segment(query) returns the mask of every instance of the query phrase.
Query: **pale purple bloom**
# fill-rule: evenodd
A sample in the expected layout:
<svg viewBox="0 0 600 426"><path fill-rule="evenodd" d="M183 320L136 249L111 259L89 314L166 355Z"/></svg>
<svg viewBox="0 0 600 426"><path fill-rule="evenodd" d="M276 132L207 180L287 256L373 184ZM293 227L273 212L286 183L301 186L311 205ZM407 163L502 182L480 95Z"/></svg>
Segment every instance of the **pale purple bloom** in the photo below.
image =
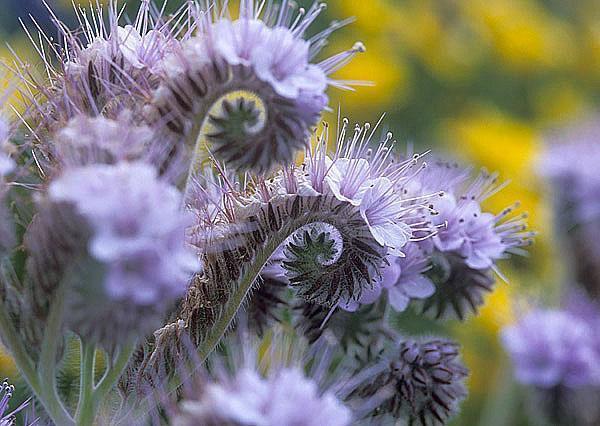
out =
<svg viewBox="0 0 600 426"><path fill-rule="evenodd" d="M351 301L340 304L341 308L348 311L356 311L360 305L371 304L377 301L386 290L389 303L396 312L403 312L407 307L412 299L423 299L432 295L435 291L435 286L428 277L424 275L429 267L429 257L417 243L412 242L406 245L404 257L387 257L390 265L383 269L382 277L375 283L372 289L365 289L358 301Z"/></svg>
<svg viewBox="0 0 600 426"><path fill-rule="evenodd" d="M502 258L507 248L501 237L496 231L496 218L494 214L482 212L480 204L472 199L458 204L451 194L444 194L435 205L439 214L436 218L436 222L445 221L443 226L434 238L436 248L442 251L453 251L465 258L465 264L474 269L486 269L492 267L495 261Z"/></svg>
<svg viewBox="0 0 600 426"><path fill-rule="evenodd" d="M316 192L333 194L338 200L347 202L357 207L376 241L388 250L389 255L403 256L402 248L412 239L415 228L424 229L418 223L421 210L425 210L424 205L407 196L401 184L414 173L413 167L417 165L416 161L399 162L391 155L389 143L393 135L389 134L373 149L368 148L373 134L368 123L363 126L356 126L352 136L347 138L347 128L348 122L345 118L334 152L328 156L324 142L319 142L315 148L308 151L307 160L300 174L309 181Z"/></svg>
<svg viewBox="0 0 600 426"><path fill-rule="evenodd" d="M549 136L549 143L539 160L538 168L541 175L550 180L560 193L559 195L566 198L565 202L574 203L576 219L581 222L585 222L600 218L600 173L598 173L598 165L600 161L600 126L596 120L566 130L560 133Z"/></svg>
<svg viewBox="0 0 600 426"><path fill-rule="evenodd" d="M327 158L328 170L324 179L330 191L341 201L347 201L356 206L360 205L362 198L369 187L371 183L370 174L370 166L367 160L362 158L339 158L334 162Z"/></svg>
<svg viewBox="0 0 600 426"><path fill-rule="evenodd" d="M92 117L80 114L74 117L57 133L54 144L57 156L66 166L79 166L99 162L112 163L124 160L132 160L147 155L154 135L151 129L146 126L137 126L131 120L131 111L122 111L117 119L109 119L102 116Z"/></svg>
<svg viewBox="0 0 600 426"><path fill-rule="evenodd" d="M581 387L591 385L600 385L600 349L597 344L597 324L591 324L583 319L565 311L555 310L537 310L528 314L515 325L505 328L502 333L502 341L505 348L509 353L514 365L516 378L522 383L547 388L562 385L570 387Z"/></svg>
<svg viewBox="0 0 600 426"><path fill-rule="evenodd" d="M402 199L393 189L393 184L388 178L382 177L373 182L371 186L366 190L360 204L360 211L363 218L367 223L374 237L379 244L388 248L390 254L397 256L404 256L401 250L405 246L412 236L413 231L410 225L402 221L402 217L408 210Z"/></svg>
<svg viewBox="0 0 600 426"><path fill-rule="evenodd" d="M113 299L121 301L126 300L139 305L151 305L173 300L184 293L191 274L198 269L198 261L185 245L185 228L188 222L181 210L181 196L177 189L158 179L156 172L152 167L142 163L120 163L115 165L94 165L68 170L50 185L49 194L52 201L73 203L78 213L89 222L93 235L89 243L89 252L92 257L107 266L105 292Z"/></svg>
<svg viewBox="0 0 600 426"><path fill-rule="evenodd" d="M193 36L181 42L163 62L164 80L155 92L153 106L156 114L175 135L185 135L194 129L194 123L201 119L196 114L205 114L212 126L207 139L212 145L211 154L237 169L268 172L276 165L292 163L297 153L306 146L312 130L329 101L326 91L331 85L347 89L348 83L333 80L328 76L344 65L356 54L364 50L364 46L357 44L353 48L320 62L315 62L314 58L324 46L329 35L348 22L337 22L319 33L307 37L307 30L325 8L316 2L307 10L298 9L287 1L261 3L249 0L241 3L239 19L232 19L227 8L215 3L211 12L190 8L190 16L195 19ZM241 121L232 127L231 120Z"/></svg>
<svg viewBox="0 0 600 426"><path fill-rule="evenodd" d="M483 171L473 178L469 170L450 163L434 162L419 174L416 179L407 186L409 192L418 196L442 190L441 195L431 198L431 206L434 212L429 219L438 227L438 232L433 239L436 249L444 253L454 253L463 258L467 266L473 269L482 270L495 267L497 261L507 257L509 253L521 253L520 247L529 244L533 234L526 231L526 215L511 217L516 205L506 209L497 215L484 211L481 206L484 201L503 188L503 184L498 182L497 175Z"/></svg>
<svg viewBox="0 0 600 426"><path fill-rule="evenodd" d="M261 377L254 369L244 368L239 370L233 379L222 383L212 383L207 386L203 403L184 402L181 407L188 417L204 414L205 410L210 409L215 419L219 419L223 422L232 422L238 425L259 426L346 426L351 424L351 412L330 392L321 393L316 382L306 377L298 368L283 368L266 378ZM174 424L190 425L182 417Z"/></svg>

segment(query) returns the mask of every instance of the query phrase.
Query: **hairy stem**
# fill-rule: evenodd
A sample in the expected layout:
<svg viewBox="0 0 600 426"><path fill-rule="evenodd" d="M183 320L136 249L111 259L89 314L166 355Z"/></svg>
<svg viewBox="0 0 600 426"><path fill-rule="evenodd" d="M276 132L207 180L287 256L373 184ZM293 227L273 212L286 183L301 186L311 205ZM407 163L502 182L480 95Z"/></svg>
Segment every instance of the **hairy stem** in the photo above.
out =
<svg viewBox="0 0 600 426"><path fill-rule="evenodd" d="M50 313L48 317L42 345L42 349L38 367L41 390L41 399L46 401L45 407L56 424L72 425L74 422L61 401L58 395L56 384L56 368L59 343L62 338L62 326L67 285L63 282L57 290L52 301Z"/></svg>
<svg viewBox="0 0 600 426"><path fill-rule="evenodd" d="M80 381L80 391L78 405L76 415L76 419L77 425L87 425L92 424L95 416L95 406L93 398L94 385L95 359L96 348L94 344L81 340L81 358Z"/></svg>
<svg viewBox="0 0 600 426"><path fill-rule="evenodd" d="M217 321L212 327L199 349L199 355L202 362L206 360L210 354L216 347L225 333L226 333L244 301L253 284L258 278L264 266L275 251L286 239L289 235L278 235L278 238L273 238L268 246L264 249L259 251L253 261L251 266L242 277L236 290L231 296L228 301L225 309Z"/></svg>

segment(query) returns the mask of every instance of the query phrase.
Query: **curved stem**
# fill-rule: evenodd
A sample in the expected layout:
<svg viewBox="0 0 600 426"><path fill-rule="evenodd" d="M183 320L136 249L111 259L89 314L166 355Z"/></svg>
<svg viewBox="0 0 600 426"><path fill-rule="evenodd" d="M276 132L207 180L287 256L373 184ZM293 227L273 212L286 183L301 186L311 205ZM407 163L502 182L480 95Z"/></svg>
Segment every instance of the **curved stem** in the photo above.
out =
<svg viewBox="0 0 600 426"><path fill-rule="evenodd" d="M260 273L270 258L279 246L286 240L289 234L281 235L278 238L273 238L269 246L264 249L259 251L253 261L251 266L240 280L236 289L229 299L223 312L210 330L199 349L199 355L201 362L205 362L211 352L215 349L222 337L226 333L240 308L245 300L247 295L250 290L252 285L258 278ZM297 229L301 229L300 225Z"/></svg>
<svg viewBox="0 0 600 426"><path fill-rule="evenodd" d="M94 387L95 357L96 349L95 345L81 340L81 358L80 381L80 391L78 405L76 415L76 421L78 425L87 425L92 424L95 414L95 410L93 396Z"/></svg>

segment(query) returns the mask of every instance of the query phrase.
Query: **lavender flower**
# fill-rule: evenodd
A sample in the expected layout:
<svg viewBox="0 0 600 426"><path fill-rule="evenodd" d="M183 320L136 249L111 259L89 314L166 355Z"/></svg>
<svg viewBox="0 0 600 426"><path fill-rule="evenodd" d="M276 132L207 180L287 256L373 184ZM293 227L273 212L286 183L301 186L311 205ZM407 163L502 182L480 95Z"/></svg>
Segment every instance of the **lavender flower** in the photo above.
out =
<svg viewBox="0 0 600 426"><path fill-rule="evenodd" d="M250 425L272 426L279 425L297 425L316 426L325 424L330 425L343 426L351 424L351 412L330 392L321 393L316 383L307 377L297 368L285 368L267 378L263 378L255 370L245 369L239 370L233 379L224 383L213 383L208 385L201 401L184 401L181 405L182 414L174 420L174 424L179 426L194 425L204 418L212 419L215 424Z"/></svg>
<svg viewBox="0 0 600 426"><path fill-rule="evenodd" d="M403 256L402 249L411 239L416 229L422 229L418 220L421 216L424 205L407 198L404 186L414 171L418 159L398 163L389 153L392 134L388 133L373 150L368 147L375 131L368 122L363 126L356 126L352 135L347 137L348 120L345 118L332 157L327 155L325 142L320 140L315 149L308 152L305 164L306 177L315 192L326 194L331 193L340 201L347 202L357 207L375 240L393 256Z"/></svg>
<svg viewBox="0 0 600 426"><path fill-rule="evenodd" d="M170 417L174 425L183 426L200 424L213 425L260 425L264 426L287 425L351 425L354 415L353 410L341 400L347 392L343 383L332 381L332 377L346 377L339 367L333 367L332 348L321 345L308 348L305 341L294 338L276 326L267 340L261 340L247 334L244 326L246 317L242 317L238 330L227 338L228 353L214 354L209 361L209 372L195 376L196 380L183 391L183 399ZM360 402L351 408L360 409Z"/></svg>
<svg viewBox="0 0 600 426"><path fill-rule="evenodd" d="M249 169L262 172L267 171L277 164L291 163L298 151L307 145L310 132L329 101L325 93L328 86L346 87L345 83L332 80L327 76L349 61L358 52L365 50L361 43L355 45L352 49L318 63L311 62L324 45L329 35L348 21L336 23L305 41L304 37L308 29L325 8L324 3L315 2L308 10L299 9L296 17L295 8L286 0L280 3L268 2L263 9L252 0L246 0L240 6L239 20L229 18L227 9L205 12L191 9L189 13L196 18L196 34L181 43L180 47L165 59L163 66L165 79L155 95L154 104L156 115L167 122L170 129L176 134L191 135L192 143L199 135L212 144L211 151L215 157L238 169Z"/></svg>
<svg viewBox="0 0 600 426"><path fill-rule="evenodd" d="M580 123L573 127L549 136L548 143L538 162L539 173L551 184L550 193L555 204L556 229L567 248L565 252L572 253L571 261L575 276L574 280L585 288L590 296L596 298L600 297L600 243L596 237L600 231L600 203L598 199L600 192L600 182L597 171L597 165L600 160L600 150L598 146L598 137L600 137L600 128L596 121Z"/></svg>
<svg viewBox="0 0 600 426"><path fill-rule="evenodd" d="M498 183L497 175L483 171L473 179L469 170L444 162L432 163L407 186L408 192L416 196L442 190L439 196L431 199L431 208L430 221L437 228L431 252L431 268L427 275L436 283L437 293L423 303L424 311L433 311L437 318L452 316L464 319L467 312L475 312L483 302L483 293L491 291L494 281L492 271L499 273L497 262L514 254L524 254L522 247L529 245L534 234L527 231L526 221L527 215L514 216L513 212L518 207L517 203L496 215L482 210L482 202L503 188L503 184Z"/></svg>
<svg viewBox="0 0 600 426"><path fill-rule="evenodd" d="M341 308L350 311L355 311L361 304L371 304L377 301L385 290L388 296L389 303L395 311L402 312L407 308L411 300L427 298L433 295L435 291L435 286L425 273L429 268L430 257L418 243L412 242L405 247L405 257L388 257L391 266L384 268L382 277L372 289L365 290L359 301L352 301L340 305Z"/></svg>
<svg viewBox="0 0 600 426"><path fill-rule="evenodd" d="M92 232L88 247L90 256L102 265L105 270L101 293L107 298L105 305L95 301L89 312L99 309L105 315L117 315L114 310L125 305L146 309L164 311L171 303L185 292L190 275L198 269L198 261L185 245L185 226L189 223L180 210L181 196L176 189L159 180L154 169L142 163L119 163L115 165L91 165L66 171L50 185L49 196L52 201L70 203L88 223ZM89 318L94 327L98 327L97 318ZM128 315L136 321L143 320L135 315Z"/></svg>
<svg viewBox="0 0 600 426"><path fill-rule="evenodd" d="M560 385L571 387L581 387L589 385L600 386L600 352L597 341L597 324L591 324L569 312L557 310L537 310L528 314L515 325L505 328L502 333L502 342L513 361L517 380L525 384L533 385L543 388L550 388Z"/></svg>
<svg viewBox="0 0 600 426"><path fill-rule="evenodd" d="M588 222L600 218L600 202L598 202L598 194L600 194L600 179L597 172L597 165L600 158L600 148L597 140L600 135L600 128L597 121L583 123L577 126L549 136L548 146L540 157L538 166L540 174L551 181L558 191L558 195L565 198L565 202L571 204L575 211L573 219L580 223Z"/></svg>
<svg viewBox="0 0 600 426"><path fill-rule="evenodd" d="M209 281L222 282L239 277L229 275L238 267L233 259L247 257L273 238L277 238L285 248L282 266L287 270L286 277L298 295L309 301L332 307L340 300L347 302L357 299L374 285L385 261L385 255L402 255L401 249L407 243L415 229L428 234L421 224L426 209L419 199L407 199L401 185L410 179L419 161L395 162L388 150L391 134L386 135L373 152L368 147L374 133L368 124L357 127L349 137L346 132L349 121L345 120L331 157L326 152L327 127L322 131L315 149L308 150L306 161L301 167L291 166L275 171L272 177L259 177L249 185L232 179L221 166L219 183L206 181L190 194L201 194L202 203L195 206L199 218L194 237L203 251L214 252L206 263L213 264L207 270L218 275L208 277ZM349 188L359 188L364 197L356 196L350 199ZM363 169L359 173L353 173L354 163ZM336 191L336 182L341 183Z"/></svg>
<svg viewBox="0 0 600 426"><path fill-rule="evenodd" d="M101 116L93 117L82 115L76 115L56 134L53 146L54 154L64 167L81 166L98 163L115 163L121 161L133 160L138 159L146 155L147 151L151 151L151 143L153 139L153 133L149 127L135 125L132 121L130 111L123 110L116 119L109 119Z"/></svg>
<svg viewBox="0 0 600 426"><path fill-rule="evenodd" d="M172 20L177 20L183 11L178 12L169 18L150 11L155 8L151 1L142 1L136 16L129 25L121 26L118 20L124 16L116 1L110 1L106 9L99 5L95 8L90 5L90 11L75 6L74 11L82 27L73 31L50 10L51 15L57 28L61 49L56 49L53 38L44 34L28 35L45 66L49 81L45 82L30 79L26 65L20 71L21 79L26 88L23 92L26 99L30 99L31 115L40 132L60 130L70 119L81 113L96 116L101 115L115 119L123 109L134 111L138 125L142 120L144 106L152 91L158 86L160 66L164 57L176 42L175 34L184 30L171 28ZM43 101L30 97L32 91L46 94Z"/></svg>

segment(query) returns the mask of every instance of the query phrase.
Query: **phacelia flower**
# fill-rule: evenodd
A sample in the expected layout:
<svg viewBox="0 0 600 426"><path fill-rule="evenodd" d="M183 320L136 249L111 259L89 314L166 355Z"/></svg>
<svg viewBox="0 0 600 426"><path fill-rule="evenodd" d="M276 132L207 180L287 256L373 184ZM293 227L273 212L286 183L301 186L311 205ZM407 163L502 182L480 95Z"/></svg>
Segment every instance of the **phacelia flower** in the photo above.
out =
<svg viewBox="0 0 600 426"><path fill-rule="evenodd" d="M302 170L313 189L318 193L331 194L340 201L347 202L358 208L370 231L377 242L388 250L389 255L403 256L402 249L414 236L415 231L420 229L424 207L423 203L427 196L422 197L423 202L417 203L406 195L403 187L411 178L418 160L399 161L390 154L392 134L388 133L374 149L368 148L375 131L368 122L363 126L356 126L352 135L347 137L348 120L344 119L342 127L339 133L334 152L329 156L327 152L327 134L325 133L318 139L316 148L308 151L306 160Z"/></svg>
<svg viewBox="0 0 600 426"><path fill-rule="evenodd" d="M57 132L53 146L54 154L63 166L82 166L97 163L115 163L121 161L134 160L145 156L146 152L151 150L151 143L153 139L153 133L149 127L132 124L130 111L122 111L117 119L109 119L101 116L93 117L82 115L75 116L62 128Z"/></svg>
<svg viewBox="0 0 600 426"><path fill-rule="evenodd" d="M537 310L528 314L517 323L504 329L502 333L502 343L512 359L517 380L524 384L532 385L542 388L550 388L560 385L577 388L591 385L600 386L600 351L597 342L597 324L591 324L581 318L566 311L554 310Z"/></svg>
<svg viewBox="0 0 600 426"><path fill-rule="evenodd" d="M176 42L174 34L187 32L181 28L174 30L171 26L183 12L178 12L168 18L156 13L152 1L142 1L135 18L127 25L121 26L119 22L125 16L115 0L110 2L107 8L90 6L90 11L75 6L74 10L81 27L73 31L51 11L60 41L52 42L52 37L43 34L35 35L28 33L36 51L39 52L49 78L47 82L29 78L29 69L24 65L20 71L22 81L27 89L23 91L24 98L30 100L31 118L35 125L35 136L48 130L53 133L57 131L78 114L99 115L116 118L123 109L134 110L136 119L140 123L143 108L152 91L158 86L158 71L164 57ZM44 93L43 100L31 96L31 93ZM55 43L61 46L58 50Z"/></svg>
<svg viewBox="0 0 600 426"><path fill-rule="evenodd" d="M598 141L600 137L600 127L596 121L581 124L548 137L548 144L538 162L539 174L548 180L551 197L555 204L555 213L558 232L562 234L561 240L566 244L565 252L570 252L575 281L584 286L590 295L596 298L600 297L600 242L597 237L600 230L600 179L597 172L597 165L600 160L600 150Z"/></svg>
<svg viewBox="0 0 600 426"><path fill-rule="evenodd" d="M527 231L526 215L512 215L518 203L495 215L482 209L482 202L503 188L503 184L498 183L498 176L484 171L472 179L471 172L456 165L443 162L435 162L430 164L407 185L407 191L417 196L439 190L439 196L430 199L431 213L429 219L437 229L432 239L431 266L428 275L436 285L436 293L424 303L425 310L433 310L437 318L453 316L463 319L467 312L475 312L483 302L483 293L490 291L494 282L492 271L499 273L497 263L513 254L523 254L523 246L529 245L534 234Z"/></svg>
<svg viewBox="0 0 600 426"><path fill-rule="evenodd" d="M198 424L199 419L208 419L209 424L256 425L265 426L294 425L318 426L323 425L347 426L351 424L351 411L347 408L330 392L321 393L316 383L305 376L303 372L295 368L281 369L271 377L263 378L255 370L245 369L237 372L233 380L223 383L212 383L207 386L201 402L185 401L181 404L182 414L174 421L177 426L189 426Z"/></svg>
<svg viewBox="0 0 600 426"><path fill-rule="evenodd" d="M290 2L284 0L279 4L271 1L260 7L252 0L241 3L238 20L230 18L227 9L201 12L195 9L189 11L196 19L196 33L164 60L164 81L156 92L154 105L158 115L175 134L187 135L194 143L199 135L211 144L211 152L217 158L236 168L263 172L270 170L275 164L292 163L297 152L307 145L311 130L328 103L326 89L330 86L346 87L345 83L332 80L329 75L349 61L356 53L365 50L361 43L355 45L352 49L319 62L312 62L332 32L348 22L336 23L310 38L306 38L307 30L324 9L324 3L315 2L308 10L301 8L296 13Z"/></svg>
<svg viewBox="0 0 600 426"><path fill-rule="evenodd" d="M202 203L192 203L198 214L198 226L194 228L194 234L203 252L211 252L206 263L208 283L239 282L237 272L244 273L241 259L249 259L259 255L273 260L274 251L283 248L284 257L281 261L287 280L298 296L310 302L332 307L339 302L349 303L358 299L375 285L384 267L387 255L402 256L401 250L415 231L422 231L426 207L413 198L407 199L401 185L413 175L417 161L395 162L388 148L392 134L387 135L372 152L368 147L373 135L369 125L358 126L350 137L346 136L347 120L344 121L335 149L329 157L326 153L328 126L323 129L315 148L308 151L305 162L300 166L289 166L275 171L272 176L252 178L241 181L229 177L219 165L221 177L215 181L197 181L199 186L189 194L201 194ZM352 164L359 160L365 171L355 174L357 182L348 182L338 192L330 189L329 174L337 164ZM349 187L364 188L364 197L357 196L351 201L347 191ZM249 294L260 293L258 283ZM351 165L343 172L353 174ZM207 303L202 303L202 309L206 309ZM215 185L223 188L215 191ZM269 253L261 252L268 247ZM271 246L270 241L279 241Z"/></svg>
<svg viewBox="0 0 600 426"><path fill-rule="evenodd" d="M388 395L371 413L372 418L391 416L396 419L401 419L408 424L419 422L423 425L445 424L458 410L459 403L468 395L463 381L469 373L459 359L459 350L458 345L450 341L434 339L422 341L408 340L399 344L390 355L381 360L381 372L377 374L366 384L359 387L354 394L358 396L365 397L389 390Z"/></svg>
<svg viewBox="0 0 600 426"><path fill-rule="evenodd" d="M388 257L389 266L385 267L381 278L372 289L365 290L359 300L339 305L342 309L353 311L363 304L371 304L378 300L385 291L387 295L389 303L395 311L402 312L407 308L411 300L427 298L435 294L435 286L425 273L429 268L430 258L417 242L410 242L404 250L405 257Z"/></svg>
<svg viewBox="0 0 600 426"><path fill-rule="evenodd" d="M597 171L597 165L600 158L600 147L598 143L600 136L600 127L598 122L589 122L550 136L548 145L542 154L538 162L538 167L540 174L548 179L556 187L559 196L565 198L565 201L576 211L573 219L580 223L600 218L600 203L598 199L600 192L600 178Z"/></svg>
<svg viewBox="0 0 600 426"><path fill-rule="evenodd" d="M103 267L104 275L101 289L86 289L107 298L104 304L96 300L89 309L113 314L119 305L126 313L137 307L151 311L167 309L170 303L184 294L191 274L199 268L197 258L185 245L185 227L190 223L181 211L181 194L173 187L158 179L156 171L152 167L142 163L120 163L113 165L96 164L68 170L50 184L49 197L55 203L69 203L88 223L92 234L88 246L89 256ZM152 322L145 318L138 318L133 314L136 321ZM92 327L99 328L96 321Z"/></svg>
<svg viewBox="0 0 600 426"><path fill-rule="evenodd" d="M243 318L238 330L227 338L228 353L214 354L209 360L210 372L198 376L197 385L191 384L183 393L183 399L175 410L171 419L176 426L206 425L265 426L305 425L310 426L330 425L343 426L353 424L354 411L360 404L353 407L346 406L342 399L348 393L343 384L331 380L333 374L337 377L345 377L339 368L332 367L331 348L313 346L310 350L303 339L293 339L279 328L274 328L267 342L246 333Z"/></svg>

